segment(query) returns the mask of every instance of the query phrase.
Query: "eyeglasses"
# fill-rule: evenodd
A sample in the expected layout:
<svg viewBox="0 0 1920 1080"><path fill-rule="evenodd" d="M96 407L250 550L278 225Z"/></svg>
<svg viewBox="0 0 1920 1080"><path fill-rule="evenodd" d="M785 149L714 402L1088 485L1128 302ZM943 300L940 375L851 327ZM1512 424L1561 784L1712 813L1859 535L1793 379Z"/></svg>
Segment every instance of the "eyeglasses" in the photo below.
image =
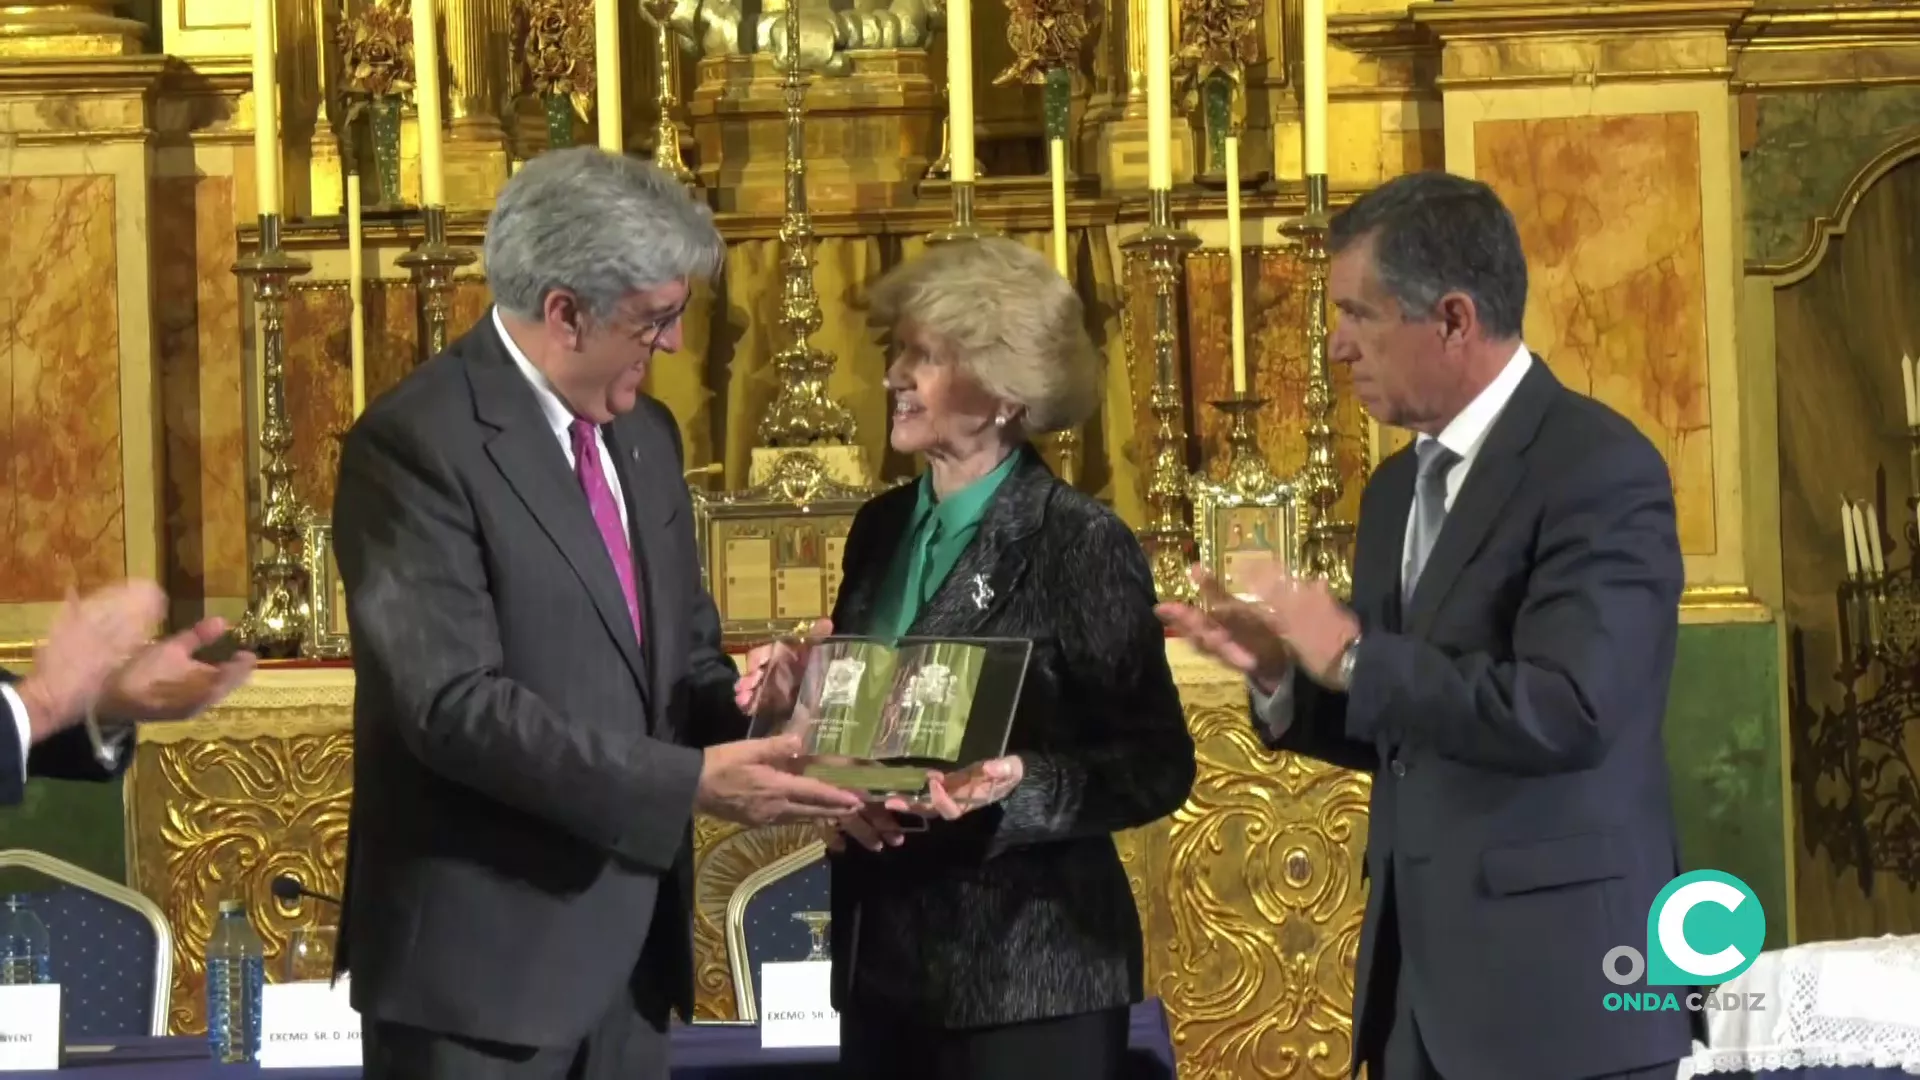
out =
<svg viewBox="0 0 1920 1080"><path fill-rule="evenodd" d="M684 304L663 315L637 324L634 330L635 341L649 348L658 348L659 340L667 334L684 316L686 308Z"/></svg>

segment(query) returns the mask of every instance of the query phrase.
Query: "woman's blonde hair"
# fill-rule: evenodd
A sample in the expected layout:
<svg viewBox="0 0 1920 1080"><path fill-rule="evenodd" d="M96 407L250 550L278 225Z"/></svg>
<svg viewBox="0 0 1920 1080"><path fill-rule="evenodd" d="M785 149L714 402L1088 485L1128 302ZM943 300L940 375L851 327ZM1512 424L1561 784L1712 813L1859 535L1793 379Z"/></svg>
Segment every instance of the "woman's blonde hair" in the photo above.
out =
<svg viewBox="0 0 1920 1080"><path fill-rule="evenodd" d="M1046 256L1011 239L994 237L937 244L884 276L868 293L868 324L888 334L909 318L952 350L952 359L992 394L1021 408L1020 429L1032 435L1077 427L1098 408L1098 356L1085 327L1083 306L1072 285L1053 268Z"/></svg>

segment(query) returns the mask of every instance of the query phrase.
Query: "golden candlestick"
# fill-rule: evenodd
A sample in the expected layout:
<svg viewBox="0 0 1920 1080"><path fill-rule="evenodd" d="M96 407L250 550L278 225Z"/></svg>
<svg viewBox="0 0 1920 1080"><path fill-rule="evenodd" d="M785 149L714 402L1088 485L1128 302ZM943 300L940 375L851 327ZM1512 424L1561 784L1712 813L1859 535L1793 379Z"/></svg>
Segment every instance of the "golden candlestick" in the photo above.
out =
<svg viewBox="0 0 1920 1080"><path fill-rule="evenodd" d="M248 647L264 658L296 657L309 626L309 603L301 547L308 512L293 489L294 466L288 456L296 440L287 408L284 360L284 313L289 281L310 271L310 265L281 251L279 214L260 214L258 251L234 263L233 272L252 284L261 343L260 352L263 405L259 444L262 451L260 513L256 534L260 544L253 563L251 604L235 633Z"/></svg>
<svg viewBox="0 0 1920 1080"><path fill-rule="evenodd" d="M1169 190L1155 189L1149 192L1150 226L1126 241L1122 246L1146 259L1154 290L1154 381L1150 404L1155 423L1152 464L1148 489L1149 523L1140 533L1151 561L1157 591L1162 600L1191 600L1195 592L1188 572L1192 554L1186 431L1181 381L1177 361L1177 321L1179 286L1186 255L1200 243L1193 234L1172 226Z"/></svg>
<svg viewBox="0 0 1920 1080"><path fill-rule="evenodd" d="M814 233L807 204L805 149L805 101L808 81L801 64L798 4L788 3L785 14L786 46L783 92L786 108L785 205L780 234L783 252L783 284L780 323L791 341L772 358L779 377L779 389L761 422L759 432L763 445L776 448L826 444L851 445L856 439L856 424L849 409L828 397L827 384L836 363L835 356L811 345L810 335L822 327L822 315L814 282Z"/></svg>
<svg viewBox="0 0 1920 1080"><path fill-rule="evenodd" d="M690 186L698 184L695 175L685 163L675 113L679 104L678 93L679 68L670 20L677 0L642 0L641 11L655 27L659 77L656 101L655 141L653 160L657 166L670 173L681 183Z"/></svg>
<svg viewBox="0 0 1920 1080"><path fill-rule="evenodd" d="M419 360L423 362L444 351L448 344L448 326L454 275L457 270L476 261L476 257L470 249L450 247L446 240L445 207L429 205L423 208L424 238L420 246L396 259L396 265L409 271L415 282L418 307Z"/></svg>
<svg viewBox="0 0 1920 1080"><path fill-rule="evenodd" d="M1284 230L1301 245L1308 272L1308 385L1305 399L1307 459L1296 486L1305 505L1306 528L1305 570L1328 581L1336 595L1349 595L1352 583L1350 544L1354 527L1335 518L1335 507L1342 495L1342 483L1335 457L1331 419L1336 400L1328 366L1327 287L1329 260L1327 241L1329 224L1327 176L1311 173L1306 177L1307 213L1287 225Z"/></svg>

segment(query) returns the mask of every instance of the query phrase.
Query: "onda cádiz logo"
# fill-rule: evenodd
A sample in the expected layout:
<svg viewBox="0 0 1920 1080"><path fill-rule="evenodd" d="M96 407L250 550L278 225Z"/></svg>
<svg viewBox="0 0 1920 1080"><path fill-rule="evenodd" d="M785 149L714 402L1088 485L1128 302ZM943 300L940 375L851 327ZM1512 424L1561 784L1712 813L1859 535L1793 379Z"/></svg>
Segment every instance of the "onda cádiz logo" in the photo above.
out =
<svg viewBox="0 0 1920 1080"><path fill-rule="evenodd" d="M1687 988L1684 993L1647 989L1605 993L1602 1004L1610 1011L1744 1010L1764 1011L1764 994L1722 993L1694 989L1722 985L1750 967L1764 947L1766 921L1756 893L1737 877L1718 870L1697 870L1673 879L1656 897L1647 916L1647 954L1625 944L1611 949L1601 963L1608 981L1623 988L1636 985L1645 974L1645 987Z"/></svg>

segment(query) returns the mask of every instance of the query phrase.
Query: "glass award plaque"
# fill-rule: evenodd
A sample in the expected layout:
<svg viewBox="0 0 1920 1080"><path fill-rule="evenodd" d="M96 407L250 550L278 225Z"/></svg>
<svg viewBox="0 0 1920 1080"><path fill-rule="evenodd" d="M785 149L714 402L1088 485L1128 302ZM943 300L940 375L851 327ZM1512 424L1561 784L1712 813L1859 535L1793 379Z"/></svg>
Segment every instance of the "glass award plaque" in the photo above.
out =
<svg viewBox="0 0 1920 1080"><path fill-rule="evenodd" d="M754 737L798 733L804 740L805 774L879 800L892 795L925 796L927 771L954 771L1004 754L1032 650L1032 642L1024 639L970 639L904 638L892 644L878 639L835 636L813 645L790 717L755 720Z"/></svg>

